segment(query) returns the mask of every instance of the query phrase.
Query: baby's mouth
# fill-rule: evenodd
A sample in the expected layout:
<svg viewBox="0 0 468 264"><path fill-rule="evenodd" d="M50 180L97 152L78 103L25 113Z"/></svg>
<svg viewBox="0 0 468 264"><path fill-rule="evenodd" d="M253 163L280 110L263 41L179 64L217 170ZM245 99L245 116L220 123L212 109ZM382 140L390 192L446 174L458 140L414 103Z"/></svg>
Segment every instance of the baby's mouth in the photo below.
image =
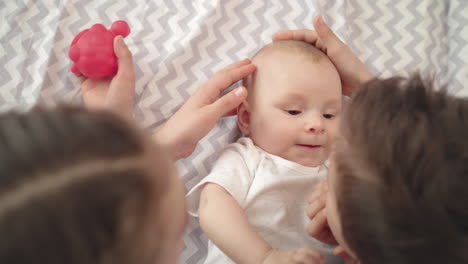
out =
<svg viewBox="0 0 468 264"><path fill-rule="evenodd" d="M298 146L302 147L311 148L309 149L314 149L322 147L321 145L317 145L301 144L297 144Z"/></svg>

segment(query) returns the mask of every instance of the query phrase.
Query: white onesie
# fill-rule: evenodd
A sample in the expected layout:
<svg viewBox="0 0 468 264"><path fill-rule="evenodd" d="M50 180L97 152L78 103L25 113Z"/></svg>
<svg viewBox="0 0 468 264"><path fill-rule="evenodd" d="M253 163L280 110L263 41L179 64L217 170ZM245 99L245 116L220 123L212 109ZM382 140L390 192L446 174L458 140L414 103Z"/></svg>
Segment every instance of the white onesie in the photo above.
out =
<svg viewBox="0 0 468 264"><path fill-rule="evenodd" d="M206 183L215 183L226 189L239 204L247 216L249 222L261 237L267 241L274 249L285 250L296 249L307 246L320 250L327 257L327 263L343 263L337 258L332 256L332 247L322 243L309 236L306 231L306 225L309 220L306 214L307 199L315 185L325 178L327 174L327 164L316 167L306 167L266 152L254 145L250 138L242 137L235 143L228 145L215 163L211 173L187 193L188 210L190 215L197 216L198 207L201 190ZM213 264L235 263L209 240L208 255L204 263Z"/></svg>

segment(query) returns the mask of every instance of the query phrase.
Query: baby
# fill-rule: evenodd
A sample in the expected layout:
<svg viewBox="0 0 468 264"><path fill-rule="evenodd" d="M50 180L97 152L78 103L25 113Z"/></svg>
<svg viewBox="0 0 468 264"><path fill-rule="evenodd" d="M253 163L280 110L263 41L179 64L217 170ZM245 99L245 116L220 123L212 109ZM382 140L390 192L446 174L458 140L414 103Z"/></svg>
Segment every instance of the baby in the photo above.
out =
<svg viewBox="0 0 468 264"><path fill-rule="evenodd" d="M338 129L342 103L340 78L334 66L327 56L313 46L299 41L277 41L264 47L254 56L253 62L258 68L253 75L243 81L249 92L248 98L238 109L238 126L245 136L227 147L216 162L211 173L187 194L189 213L199 217L200 225L210 239L206 263L323 263L325 254L329 263L338 262L332 255L330 247L310 237L305 230L307 222L306 210L307 198L314 186L327 176L327 161Z"/></svg>

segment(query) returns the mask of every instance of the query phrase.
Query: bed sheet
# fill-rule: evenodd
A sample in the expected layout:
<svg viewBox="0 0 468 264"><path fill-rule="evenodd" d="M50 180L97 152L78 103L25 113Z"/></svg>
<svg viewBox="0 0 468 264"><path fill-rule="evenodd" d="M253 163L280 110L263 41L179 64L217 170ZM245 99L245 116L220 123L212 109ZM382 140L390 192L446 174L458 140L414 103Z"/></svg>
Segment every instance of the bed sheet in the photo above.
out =
<svg viewBox="0 0 468 264"><path fill-rule="evenodd" d="M80 103L79 84L69 70L71 64L67 57L69 44L77 33L95 23L101 23L109 27L114 20L123 19L130 24L132 32L126 41L133 53L137 78L135 116L138 122L146 129L154 131L178 109L194 90L218 70L229 64L251 55L270 40L274 32L285 29L310 28L314 14L322 14L327 22L358 55L375 74L380 76L405 75L415 71L434 76L439 85L447 85L450 93L459 96L468 96L468 1L464 0L363 0L359 1L347 0L161 0L20 0L14 1L0 0L0 112L14 108L27 109L36 103L52 105L61 102ZM202 140L192 156L178 162L177 167L188 190L207 174L220 149L239 135L234 118L224 118L207 137ZM196 219L190 218L184 237L184 247L180 263L201 263L206 253L206 238L198 226Z"/></svg>

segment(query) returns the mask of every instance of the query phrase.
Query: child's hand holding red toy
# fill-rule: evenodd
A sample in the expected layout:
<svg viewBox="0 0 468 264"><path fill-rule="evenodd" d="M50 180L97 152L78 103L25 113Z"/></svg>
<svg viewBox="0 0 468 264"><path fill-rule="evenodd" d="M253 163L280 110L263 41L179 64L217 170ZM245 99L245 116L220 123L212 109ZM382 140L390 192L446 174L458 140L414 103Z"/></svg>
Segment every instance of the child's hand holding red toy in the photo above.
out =
<svg viewBox="0 0 468 264"><path fill-rule="evenodd" d="M123 37L119 36L114 39L113 47L117 56L118 68L116 75L98 79L87 78L83 75L77 74L80 81L81 90L85 106L91 109L107 109L120 115L129 120L133 120L133 104L135 89L135 76L133 66L132 54L124 42Z"/></svg>
<svg viewBox="0 0 468 264"><path fill-rule="evenodd" d="M130 33L130 29L128 25L125 21L120 20L113 23L109 31L101 24L95 24L89 29L81 31L73 40L69 51L69 57L74 62L71 68L72 73L80 74L88 78L97 79L116 74L118 65L113 46L113 42L115 37L120 35L125 37Z"/></svg>

